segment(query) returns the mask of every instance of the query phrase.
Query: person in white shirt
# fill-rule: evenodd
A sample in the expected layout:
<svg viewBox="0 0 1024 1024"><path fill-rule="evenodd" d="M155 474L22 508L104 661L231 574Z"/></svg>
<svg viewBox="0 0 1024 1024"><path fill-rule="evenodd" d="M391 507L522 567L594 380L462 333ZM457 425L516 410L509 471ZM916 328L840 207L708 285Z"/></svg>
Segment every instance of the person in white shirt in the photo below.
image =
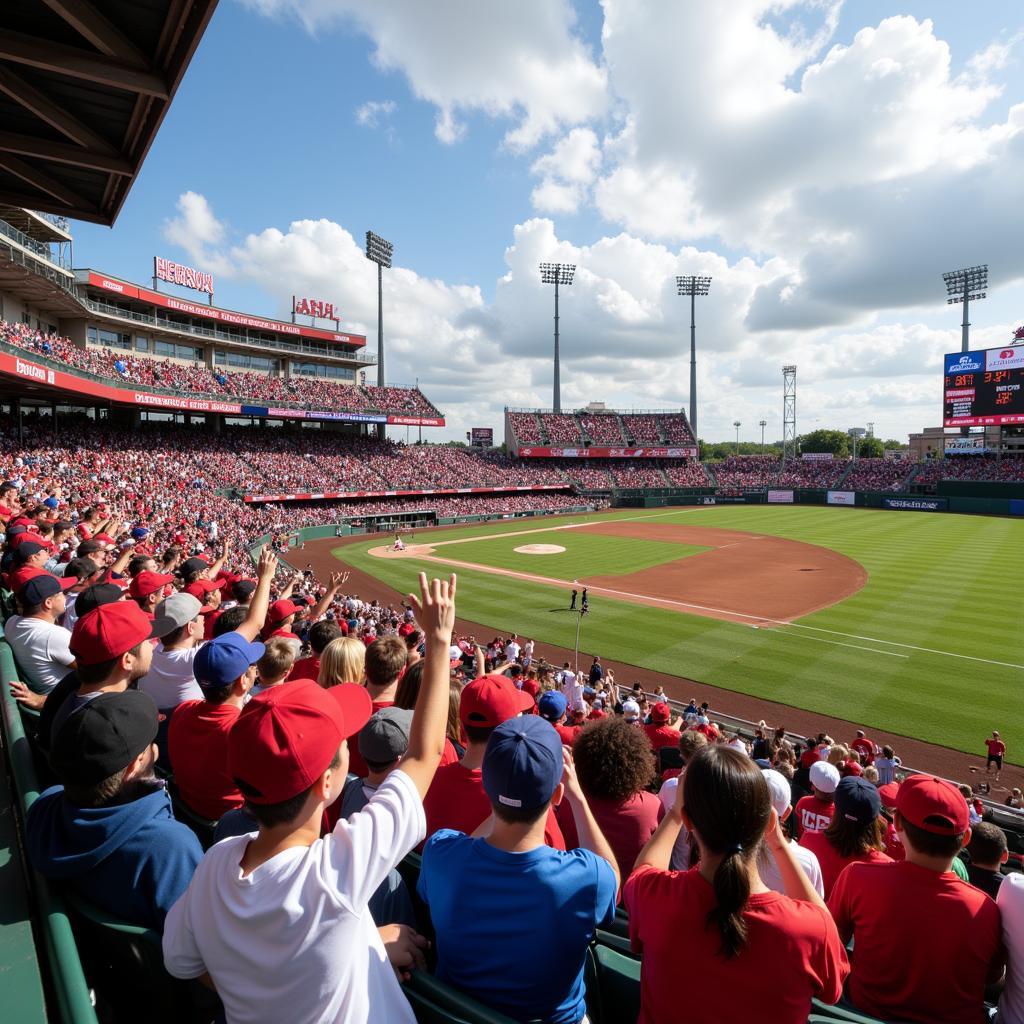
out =
<svg viewBox="0 0 1024 1024"><path fill-rule="evenodd" d="M329 836L319 837L324 809L341 795L348 765L348 740L370 717L372 706L367 689L349 683L325 689L310 681L277 687L247 704L229 734L228 766L260 827L258 832L223 840L210 850L197 869L190 886L167 915L163 935L164 964L172 976L189 980L208 975L222 1000L229 1024L262 1021L300 1021L304 1024L414 1024L415 1017L402 991L366 904L387 873L426 835L422 802L443 753L449 702L449 647L455 614L455 580L428 582L422 573L416 619L426 635L423 680L414 713L407 753L360 811L340 820ZM422 953L410 943L408 963L422 963Z"/></svg>
<svg viewBox="0 0 1024 1024"><path fill-rule="evenodd" d="M26 614L10 616L4 627L4 635L11 648L29 690L36 695L45 695L73 670L74 657L69 648L71 632L56 623L65 610L65 591L77 582L76 578L61 579L46 574L29 579L18 594Z"/></svg>
<svg viewBox="0 0 1024 1024"><path fill-rule="evenodd" d="M175 630L167 635L154 651L149 672L139 680L138 689L149 695L162 713L168 715L184 701L205 699L193 673L193 663L203 641L204 627L200 601L192 595L181 592L172 595L156 606L155 613L159 618L171 618L175 624Z"/></svg>
<svg viewBox="0 0 1024 1024"><path fill-rule="evenodd" d="M1024 874L1014 872L1005 875L999 887L996 902L1001 914L1003 941L1007 954L1007 965L1004 988L999 999L997 1019L998 1024L1024 1024Z"/></svg>
<svg viewBox="0 0 1024 1024"><path fill-rule="evenodd" d="M773 769L762 769L771 797L771 802L778 816L780 828L792 812L790 783L781 773ZM814 853L790 839L789 845L798 863L818 895L824 898L824 887L820 865ZM765 847L758 862L758 870L764 883L768 888L778 892L785 892L784 884L775 860Z"/></svg>
<svg viewBox="0 0 1024 1024"><path fill-rule="evenodd" d="M572 707L583 701L584 686L577 677L576 673L571 669L569 663L565 662L563 668L555 677L555 681L559 689L565 697L569 707Z"/></svg>
<svg viewBox="0 0 1024 1024"><path fill-rule="evenodd" d="M508 643L506 644L504 653L506 662L515 664L514 663L518 662L521 650L517 635L513 634Z"/></svg>

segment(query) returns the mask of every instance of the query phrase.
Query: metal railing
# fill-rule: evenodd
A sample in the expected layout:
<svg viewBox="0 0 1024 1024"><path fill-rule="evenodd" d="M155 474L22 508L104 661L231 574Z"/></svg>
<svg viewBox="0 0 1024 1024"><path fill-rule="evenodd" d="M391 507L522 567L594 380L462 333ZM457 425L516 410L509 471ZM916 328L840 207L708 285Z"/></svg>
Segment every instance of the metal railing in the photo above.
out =
<svg viewBox="0 0 1024 1024"><path fill-rule="evenodd" d="M6 221L0 219L0 233L12 241L31 252L33 256L54 265L65 269L63 263L59 258L55 258L47 244L30 237Z"/></svg>

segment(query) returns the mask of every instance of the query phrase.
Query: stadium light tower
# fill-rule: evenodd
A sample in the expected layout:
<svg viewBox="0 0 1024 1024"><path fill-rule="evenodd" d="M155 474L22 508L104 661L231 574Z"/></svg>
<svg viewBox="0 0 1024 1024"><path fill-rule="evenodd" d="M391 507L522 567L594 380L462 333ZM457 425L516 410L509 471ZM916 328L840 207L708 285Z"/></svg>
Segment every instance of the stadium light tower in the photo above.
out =
<svg viewBox="0 0 1024 1024"><path fill-rule="evenodd" d="M784 401L783 462L796 457L797 438L796 427L796 382L797 368L794 364L782 367L784 382Z"/></svg>
<svg viewBox="0 0 1024 1024"><path fill-rule="evenodd" d="M696 440L698 436L696 398L696 364L695 341L695 297L707 295L712 278L708 276L676 276L677 292L680 296L688 295L691 299L690 353L690 426Z"/></svg>
<svg viewBox="0 0 1024 1024"><path fill-rule="evenodd" d="M741 422L737 420L733 424L736 429L736 454L739 455L739 433L741 425Z"/></svg>
<svg viewBox="0 0 1024 1024"><path fill-rule="evenodd" d="M759 425L761 429L761 452L762 456L764 455L765 441L765 430L767 421L764 419L759 420Z"/></svg>
<svg viewBox="0 0 1024 1024"><path fill-rule="evenodd" d="M949 272L942 275L947 287L947 304L963 303L962 340L962 352L969 352L969 304L971 300L978 300L986 298L988 266L984 264Z"/></svg>
<svg viewBox="0 0 1024 1024"><path fill-rule="evenodd" d="M542 283L555 285L554 297L555 301L554 310L554 361L553 384L553 413L561 413L560 390L559 285L572 286L576 265L558 263L542 262L539 266Z"/></svg>
<svg viewBox="0 0 1024 1024"><path fill-rule="evenodd" d="M368 229L366 233L366 258L376 263L378 268L378 387L385 387L385 362L383 336L382 297L382 269L392 267L393 249L393 244Z"/></svg>

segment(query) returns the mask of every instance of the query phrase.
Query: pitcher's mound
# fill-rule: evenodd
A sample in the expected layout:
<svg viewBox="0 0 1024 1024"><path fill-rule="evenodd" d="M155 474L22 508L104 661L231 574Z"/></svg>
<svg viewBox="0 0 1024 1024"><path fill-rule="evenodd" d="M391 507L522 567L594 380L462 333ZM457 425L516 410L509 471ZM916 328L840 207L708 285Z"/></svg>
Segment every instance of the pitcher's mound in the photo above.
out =
<svg viewBox="0 0 1024 1024"><path fill-rule="evenodd" d="M562 553L566 550L564 546L549 544L527 544L515 548L514 552L533 555L545 555Z"/></svg>

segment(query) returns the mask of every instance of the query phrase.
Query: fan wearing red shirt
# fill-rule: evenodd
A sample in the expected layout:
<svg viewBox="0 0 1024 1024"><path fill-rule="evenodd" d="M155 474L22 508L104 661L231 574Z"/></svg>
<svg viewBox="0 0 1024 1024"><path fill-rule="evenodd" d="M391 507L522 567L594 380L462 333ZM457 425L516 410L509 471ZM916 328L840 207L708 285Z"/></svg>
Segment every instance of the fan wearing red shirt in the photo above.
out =
<svg viewBox="0 0 1024 1024"><path fill-rule="evenodd" d="M826 900L842 870L849 864L857 862L887 862L891 859L883 852L885 845L885 823L880 817L881 803L877 787L862 778L850 776L841 780L834 793L834 815L825 832L804 832L798 844L814 853L820 865Z"/></svg>
<svg viewBox="0 0 1024 1024"><path fill-rule="evenodd" d="M1001 978L1004 960L999 909L985 893L958 878L951 870L953 859L970 837L968 807L956 786L932 776L916 775L901 783L897 797L894 824L907 854L904 862L850 865L837 880L828 903L842 939L856 942L847 996L861 1012L887 1019L955 1024L980 1024L988 1019L984 1008L985 987Z"/></svg>
<svg viewBox="0 0 1024 1024"><path fill-rule="evenodd" d="M640 1024L711 1024L762 1019L770 997L772 1024L805 1024L813 996L831 1005L839 999L850 965L829 913L796 859L778 823L766 781L756 763L735 749L709 744L690 759L675 803L641 853L623 892L633 948L642 953ZM684 824L701 850L698 866L684 872L667 870L673 845ZM756 858L764 840L778 867L786 893L770 891L759 876ZM687 999L680 986L681 964L715 999Z"/></svg>
<svg viewBox="0 0 1024 1024"><path fill-rule="evenodd" d="M905 851L893 825L893 821L899 787L899 783L890 783L879 787L879 795L881 803L881 819L886 832L884 853L895 861L901 861L905 859Z"/></svg>
<svg viewBox="0 0 1024 1024"><path fill-rule="evenodd" d="M170 592L169 587L174 583L175 577L169 574L162 574L151 571L142 571L133 578L129 586L129 594L150 619L155 619L155 608Z"/></svg>
<svg viewBox="0 0 1024 1024"><path fill-rule="evenodd" d="M592 813L613 852L621 877L628 877L639 853L655 831L664 814L661 799L646 790L655 775L655 762L648 741L641 731L625 722L620 716L597 721L583 730L573 749L576 771ZM567 803L559 804L557 817L569 848L578 846L572 809Z"/></svg>
<svg viewBox="0 0 1024 1024"><path fill-rule="evenodd" d="M311 655L295 662L288 679L307 679L318 680L321 655L330 642L345 635L343 631L335 621L326 620L314 624L310 629L308 638L311 651Z"/></svg>
<svg viewBox="0 0 1024 1024"><path fill-rule="evenodd" d="M572 747L583 730L582 726L570 726L565 724L567 719L567 699L561 692L552 690L542 694L537 703L537 713L552 725L559 736L563 745Z"/></svg>
<svg viewBox="0 0 1024 1024"><path fill-rule="evenodd" d="M406 667L407 651L403 640L396 636L385 636L374 641L366 647L365 670L366 687L372 700L372 712L394 705L399 683ZM369 770L358 748L358 736L351 736L349 740L349 772L364 778Z"/></svg>
<svg viewBox="0 0 1024 1024"><path fill-rule="evenodd" d="M461 760L439 768L424 799L426 822L426 839L441 828L452 829L470 835L491 815L491 804L482 782L482 765L487 743L493 730L503 722L530 711L534 704L532 697L520 690L506 676L493 674L479 677L465 686L460 694L459 717L467 739L466 750ZM565 840L553 812L549 808L545 830L545 844L556 849L566 849Z"/></svg>
<svg viewBox="0 0 1024 1024"><path fill-rule="evenodd" d="M857 730L856 737L850 744L850 748L858 753L865 765L871 765L875 757L875 743L866 736L863 730Z"/></svg>
<svg viewBox="0 0 1024 1024"><path fill-rule="evenodd" d="M824 832L831 821L834 811L833 803L835 790L840 781L840 773L836 767L824 761L817 761L811 767L809 775L813 793L809 796L801 798L795 806L795 816L799 835L808 832Z"/></svg>
<svg viewBox="0 0 1024 1024"><path fill-rule="evenodd" d="M991 738L985 740L987 749L986 772L990 774L994 763L996 769L995 777L998 782L1006 747L1005 744L1000 738L1000 733L994 729Z"/></svg>
<svg viewBox="0 0 1024 1024"><path fill-rule="evenodd" d="M671 717L671 708L666 702L657 702L652 706L649 716L650 721L641 727L656 755L658 750L662 747L676 747L679 742L679 730L669 724Z"/></svg>

